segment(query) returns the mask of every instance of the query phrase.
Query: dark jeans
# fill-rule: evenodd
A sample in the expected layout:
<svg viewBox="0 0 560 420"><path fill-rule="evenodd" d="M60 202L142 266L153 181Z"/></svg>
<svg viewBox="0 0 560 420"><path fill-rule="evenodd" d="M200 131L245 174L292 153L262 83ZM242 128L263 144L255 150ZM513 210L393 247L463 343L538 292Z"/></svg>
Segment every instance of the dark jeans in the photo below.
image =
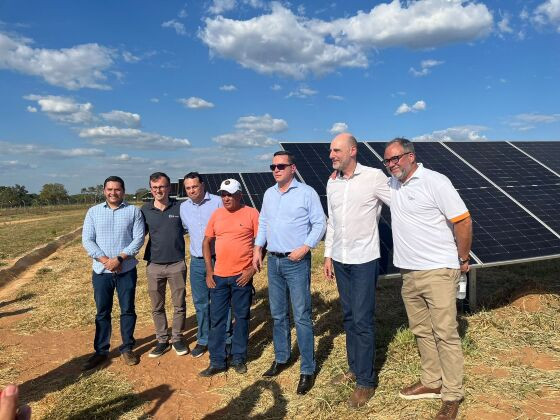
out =
<svg viewBox="0 0 560 420"><path fill-rule="evenodd" d="M271 313L273 320L273 339L276 363L286 363L290 357L291 347L290 308L291 303L299 350L301 357L300 374L312 375L315 371L314 339L310 285L311 277L311 253L300 261L292 261L286 257L282 258L269 254L268 259L268 275L269 301Z"/></svg>
<svg viewBox="0 0 560 420"><path fill-rule="evenodd" d="M346 334L346 343L347 357L350 371L355 374L359 386L368 388L376 386L374 374L375 344L375 295L378 272L378 259L362 264L344 264L333 260L335 274L343 313L343 324Z"/></svg>
<svg viewBox="0 0 560 420"><path fill-rule="evenodd" d="M234 320L231 353L233 365L246 362L249 331L250 308L252 299L252 280L243 287L238 286L236 282L240 275L225 277L213 275L216 287L210 290L210 326L208 346L211 366L218 368L226 367L226 325L230 306L232 307Z"/></svg>
<svg viewBox="0 0 560 420"><path fill-rule="evenodd" d="M191 257L190 264L190 280L192 299L196 314L197 324L197 344L207 346L208 342L210 323L210 313L209 308L210 294L210 290L207 286L206 281L206 268L204 259ZM226 324L226 343L231 345L231 337L232 333L231 328L231 307L228 313L228 318ZM213 264L216 259L213 259Z"/></svg>
<svg viewBox="0 0 560 420"><path fill-rule="evenodd" d="M97 354L108 354L110 347L111 329L111 316L114 292L116 288L121 313L120 318L120 327L122 342L119 348L120 353L126 352L131 350L135 344L134 331L137 317L135 311L135 292L137 280L137 271L135 267L133 269L123 273L118 274L114 273L106 273L98 274L93 271L92 278L94 297L97 311L95 320L96 328L94 343L94 349Z"/></svg>

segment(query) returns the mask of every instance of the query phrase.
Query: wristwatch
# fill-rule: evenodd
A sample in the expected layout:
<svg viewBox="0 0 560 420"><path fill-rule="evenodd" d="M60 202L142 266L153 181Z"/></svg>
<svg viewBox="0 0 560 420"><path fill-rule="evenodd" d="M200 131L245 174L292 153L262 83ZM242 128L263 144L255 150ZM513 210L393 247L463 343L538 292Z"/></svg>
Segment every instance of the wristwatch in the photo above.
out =
<svg viewBox="0 0 560 420"><path fill-rule="evenodd" d="M470 257L468 257L465 259L463 259L459 257L459 261L461 265L462 265L469 262L470 261Z"/></svg>
<svg viewBox="0 0 560 420"><path fill-rule="evenodd" d="M119 254L117 257L117 261L118 259L119 263L122 263L124 261L123 256L122 258Z"/></svg>

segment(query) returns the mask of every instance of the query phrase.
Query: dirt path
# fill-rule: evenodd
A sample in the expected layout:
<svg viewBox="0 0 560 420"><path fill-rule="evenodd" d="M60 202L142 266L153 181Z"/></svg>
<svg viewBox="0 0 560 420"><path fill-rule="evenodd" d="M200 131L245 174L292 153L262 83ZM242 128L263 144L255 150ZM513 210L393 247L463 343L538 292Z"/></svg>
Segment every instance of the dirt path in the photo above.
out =
<svg viewBox="0 0 560 420"><path fill-rule="evenodd" d="M123 364L117 350L120 338L118 330L113 331L111 360L106 369L117 374L133 385L134 391L150 401L145 412L156 419L198 419L220 407L221 396L212 391L216 387L224 384L227 379L223 376L211 379L198 378L198 373L209 365L208 354L196 359L188 355L179 357L171 350L158 359L149 358L148 353L155 343L152 325L136 328L135 336L138 344L135 350L141 357L140 365L130 367ZM10 284L0 290L0 342L3 346L15 348L22 358L19 366L24 366L17 379L24 395L29 395L31 401L38 401L48 393L63 388L62 384L77 378L82 374L80 367L92 351L94 332L92 328L82 331L70 330L58 331L41 331L32 335L21 335L11 329L29 313L12 314L10 306L20 287L33 279L35 273L42 267L40 263L31 267Z"/></svg>
<svg viewBox="0 0 560 420"><path fill-rule="evenodd" d="M13 225L38 221L57 218L61 218L62 217L59 213L59 215L31 218L19 220L15 220L4 222L0 222L0 227L6 226L9 225ZM70 211L66 213L63 213L64 216L70 215L81 214L85 212L81 210L77 211Z"/></svg>

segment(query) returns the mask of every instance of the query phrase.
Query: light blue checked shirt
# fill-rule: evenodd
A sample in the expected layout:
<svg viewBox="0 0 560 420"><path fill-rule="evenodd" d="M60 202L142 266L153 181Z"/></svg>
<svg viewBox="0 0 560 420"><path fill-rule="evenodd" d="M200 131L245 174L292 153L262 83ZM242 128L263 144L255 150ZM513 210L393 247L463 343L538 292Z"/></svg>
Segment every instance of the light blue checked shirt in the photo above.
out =
<svg viewBox="0 0 560 420"><path fill-rule="evenodd" d="M223 206L221 197L206 192L203 200L198 204L194 203L190 198L183 202L180 207L180 216L184 229L188 232L190 239L190 253L192 257L202 257L202 245L205 230L211 215L216 209ZM213 242L211 246L211 253L214 255Z"/></svg>
<svg viewBox="0 0 560 420"><path fill-rule="evenodd" d="M91 207L86 214L83 226L82 243L89 256L93 257L93 271L98 274L111 272L104 268L103 264L95 259L105 256L113 258L122 253L130 256L122 264L122 272L130 271L139 263L134 256L138 253L144 242L144 221L140 209L125 202L115 209L111 209L106 202Z"/></svg>
<svg viewBox="0 0 560 420"><path fill-rule="evenodd" d="M259 227L255 244L262 247L266 244L269 251L276 252L291 252L305 244L311 248L315 247L325 233L326 227L325 217L319 197L314 189L293 179L287 191L281 192L277 184L271 187L265 192L259 218Z"/></svg>

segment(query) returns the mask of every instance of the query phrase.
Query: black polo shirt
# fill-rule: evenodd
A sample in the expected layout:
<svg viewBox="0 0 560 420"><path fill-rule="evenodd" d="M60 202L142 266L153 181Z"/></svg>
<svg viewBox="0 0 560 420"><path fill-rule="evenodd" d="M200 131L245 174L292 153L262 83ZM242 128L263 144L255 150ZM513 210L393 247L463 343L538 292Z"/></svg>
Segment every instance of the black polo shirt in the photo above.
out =
<svg viewBox="0 0 560 420"><path fill-rule="evenodd" d="M185 250L184 231L180 216L180 203L176 200L170 199L167 207L162 211L155 207L153 200L143 205L141 209L145 222L145 230L150 236L144 255L144 260L156 263L172 263L185 260Z"/></svg>

